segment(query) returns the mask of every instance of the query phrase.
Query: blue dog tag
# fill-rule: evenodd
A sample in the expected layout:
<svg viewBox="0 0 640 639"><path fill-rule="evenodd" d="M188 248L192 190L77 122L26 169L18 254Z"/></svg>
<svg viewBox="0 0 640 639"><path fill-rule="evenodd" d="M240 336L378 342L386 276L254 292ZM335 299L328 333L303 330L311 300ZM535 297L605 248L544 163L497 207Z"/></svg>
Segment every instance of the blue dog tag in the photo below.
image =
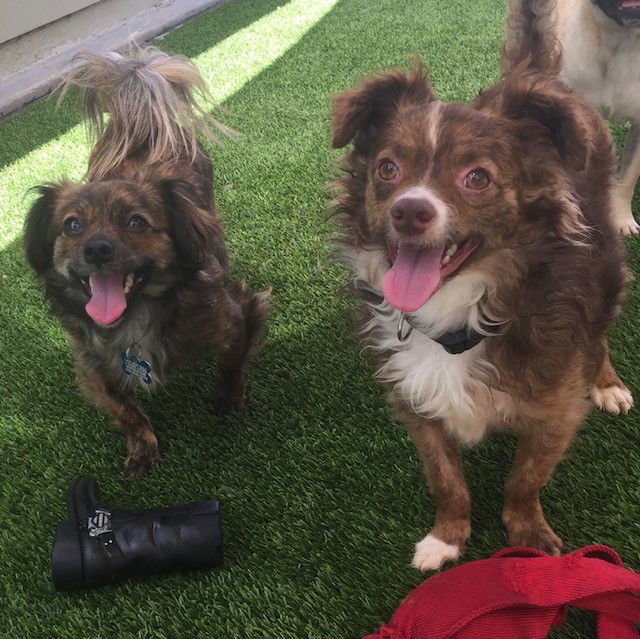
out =
<svg viewBox="0 0 640 639"><path fill-rule="evenodd" d="M136 375L144 384L151 384L152 380L151 373L151 364L145 360L139 358L130 354L128 349L122 353L122 367L124 372L128 375Z"/></svg>

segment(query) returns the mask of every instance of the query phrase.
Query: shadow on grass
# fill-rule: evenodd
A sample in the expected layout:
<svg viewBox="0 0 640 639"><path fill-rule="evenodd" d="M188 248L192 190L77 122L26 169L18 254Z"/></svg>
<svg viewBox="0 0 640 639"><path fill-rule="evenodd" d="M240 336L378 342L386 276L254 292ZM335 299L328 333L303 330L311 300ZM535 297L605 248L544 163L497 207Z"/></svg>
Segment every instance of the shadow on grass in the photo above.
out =
<svg viewBox="0 0 640 639"><path fill-rule="evenodd" d="M261 0L257 1L229 0L227 2L209 11L166 35L158 42L161 47L164 40L168 40L172 51L192 58L260 19L288 2L288 0ZM207 34L203 39L202 34Z"/></svg>

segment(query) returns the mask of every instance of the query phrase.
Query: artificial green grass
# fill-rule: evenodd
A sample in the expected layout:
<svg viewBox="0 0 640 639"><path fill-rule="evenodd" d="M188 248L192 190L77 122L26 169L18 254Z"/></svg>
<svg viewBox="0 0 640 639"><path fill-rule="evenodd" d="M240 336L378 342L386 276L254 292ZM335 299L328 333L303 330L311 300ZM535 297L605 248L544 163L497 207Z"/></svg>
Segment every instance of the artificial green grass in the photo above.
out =
<svg viewBox="0 0 640 639"><path fill-rule="evenodd" d="M360 637L387 620L401 600L423 577L409 567L413 544L427 533L434 512L412 444L391 419L381 391L352 334L351 301L343 294L347 273L329 263L328 184L340 154L329 150L329 95L353 85L362 75L393 65L405 66L415 51L425 56L438 93L446 100L468 100L497 77L504 0L375 0L264 0L232 0L168 35L159 46L193 57L226 110L221 117L244 136L213 151L219 207L224 215L235 274L249 280L256 289L274 286L274 309L267 346L251 372L251 405L243 414L224 421L213 416L207 402L212 381L212 361L203 361L180 374L165 393L144 399L160 440L164 461L149 477L133 483L122 474L123 438L76 391L68 345L23 260L20 239L29 186L67 174L79 179L89 154L73 99L56 110L53 99L37 104L0 124L0 596L0 637L31 639L184 638L346 639ZM48 574L54 524L64 517L64 490L73 477L81 473L96 476L109 503L124 507L154 507L215 496L223 501L226 567L213 573L166 577L78 594L55 595ZM637 416L634 412L623 418L594 413L543 496L547 515L569 550L593 542L612 544L631 568L640 569L640 454ZM473 495L473 533L465 559L483 558L507 543L500 519L502 488L514 446L510 436L495 436L468 452L464 467ZM613 359L620 376L638 393L636 318L640 301L634 284L627 309L611 338ZM569 638L593 636L592 617L572 614L566 627L551 636ZM637 241L629 241L631 270L640 271Z"/></svg>

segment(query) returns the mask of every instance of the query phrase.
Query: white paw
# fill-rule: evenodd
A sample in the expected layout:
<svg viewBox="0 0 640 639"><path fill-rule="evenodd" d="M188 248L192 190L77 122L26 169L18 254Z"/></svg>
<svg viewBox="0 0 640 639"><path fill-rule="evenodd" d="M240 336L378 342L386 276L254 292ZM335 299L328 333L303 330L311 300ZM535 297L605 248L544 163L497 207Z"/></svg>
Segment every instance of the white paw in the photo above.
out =
<svg viewBox="0 0 640 639"><path fill-rule="evenodd" d="M618 386L611 386L604 388L599 388L594 385L591 389L591 397L595 405L600 409L613 414L627 413L633 406L633 398L630 392L627 388L622 388Z"/></svg>
<svg viewBox="0 0 640 639"><path fill-rule="evenodd" d="M416 544L415 551L412 562L412 566L422 571L437 570L445 561L454 561L460 556L460 549L456 546L448 544L429 534L426 537Z"/></svg>
<svg viewBox="0 0 640 639"><path fill-rule="evenodd" d="M632 216L630 219L626 219L618 223L617 225L620 232L624 237L629 236L636 235L640 233L640 226Z"/></svg>
<svg viewBox="0 0 640 639"><path fill-rule="evenodd" d="M630 204L624 197L613 194L612 217L614 224L623 236L637 235L640 231L640 226L636 221L633 216Z"/></svg>

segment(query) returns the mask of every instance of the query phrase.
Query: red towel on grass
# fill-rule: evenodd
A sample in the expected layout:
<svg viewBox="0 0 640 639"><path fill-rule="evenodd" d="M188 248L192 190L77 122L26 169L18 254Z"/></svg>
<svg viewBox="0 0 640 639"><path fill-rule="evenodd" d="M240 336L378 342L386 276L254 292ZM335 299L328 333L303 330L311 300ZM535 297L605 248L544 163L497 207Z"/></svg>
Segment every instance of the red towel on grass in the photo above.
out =
<svg viewBox="0 0 640 639"><path fill-rule="evenodd" d="M586 547L562 557L551 557L531 548L506 548L488 559L470 562L435 575L411 592L396 611L390 623L365 639L544 639L551 627L563 624L567 605L598 612L596 625L599 639L640 639L635 623L640 622L640 575L624 568L620 557L610 547L595 545Z"/></svg>

